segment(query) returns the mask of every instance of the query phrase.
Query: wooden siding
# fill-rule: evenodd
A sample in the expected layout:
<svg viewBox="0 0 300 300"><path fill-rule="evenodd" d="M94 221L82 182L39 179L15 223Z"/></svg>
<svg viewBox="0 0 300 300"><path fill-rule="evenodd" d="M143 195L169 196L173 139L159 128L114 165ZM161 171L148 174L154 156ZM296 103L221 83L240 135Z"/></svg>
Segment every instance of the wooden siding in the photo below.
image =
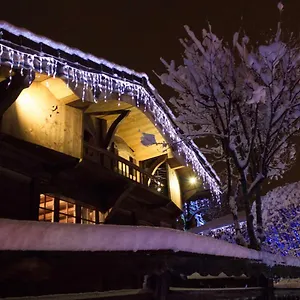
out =
<svg viewBox="0 0 300 300"><path fill-rule="evenodd" d="M2 122L2 132L9 134L17 138L43 146L76 157L81 157L82 145L82 112L71 107L65 105L63 99L57 99L43 83L39 82L33 82L30 88L24 90L16 101L4 114Z"/></svg>

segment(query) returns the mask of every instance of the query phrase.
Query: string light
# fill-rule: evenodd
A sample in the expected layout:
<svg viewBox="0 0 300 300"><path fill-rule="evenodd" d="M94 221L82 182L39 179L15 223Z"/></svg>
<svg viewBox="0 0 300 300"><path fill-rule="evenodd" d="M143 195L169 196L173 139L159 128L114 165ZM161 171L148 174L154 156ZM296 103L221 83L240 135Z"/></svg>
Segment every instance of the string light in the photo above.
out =
<svg viewBox="0 0 300 300"><path fill-rule="evenodd" d="M289 205L288 207L279 209L278 213L274 219L270 223L265 225L264 232L266 238L262 245L262 251L269 252L275 254L279 254L283 256L287 256L288 255L293 256L300 257L300 236L299 232L300 224L300 219L299 215L300 209L294 205ZM235 238L235 229L233 225L229 225L217 228L211 230L204 234L218 239L226 240L231 243L236 243ZM249 242L249 238L247 232L247 226L245 221L240 223L241 232L246 241ZM286 220L294 220L290 222Z"/></svg>
<svg viewBox="0 0 300 300"><path fill-rule="evenodd" d="M13 51L9 51L10 64L9 77L9 81L7 87L9 87L11 83L12 79L12 73L14 64L13 63L13 55L14 55Z"/></svg>
<svg viewBox="0 0 300 300"><path fill-rule="evenodd" d="M16 50L3 44L0 44L0 63L10 65L11 69L16 67L29 70L31 84L34 72L44 73L54 78L58 76L63 79L68 83L72 82L75 83L75 89L80 85L82 88L82 101L86 100L86 91L92 90L95 98L94 101L98 101L95 96L98 92L102 93L106 103L108 92L110 95L114 92L119 95L118 100L121 101L121 95L125 93L129 94L136 102L138 109L141 104L143 108L151 113L154 118L155 125L162 131L166 133L166 139L169 139L169 143L174 145L174 149L196 173L209 187L218 198L221 192L218 181L217 175L212 176L205 168L201 160L209 167L209 165L200 151L195 150L196 148L191 141L185 142L176 131L176 127L172 122L173 114L166 105L164 101L157 93L149 82L147 82L148 86L152 89L152 93L148 92L143 85L133 81L133 82L117 77L83 70L66 61L49 56L43 53L37 54L32 54ZM118 68L118 65L113 68Z"/></svg>

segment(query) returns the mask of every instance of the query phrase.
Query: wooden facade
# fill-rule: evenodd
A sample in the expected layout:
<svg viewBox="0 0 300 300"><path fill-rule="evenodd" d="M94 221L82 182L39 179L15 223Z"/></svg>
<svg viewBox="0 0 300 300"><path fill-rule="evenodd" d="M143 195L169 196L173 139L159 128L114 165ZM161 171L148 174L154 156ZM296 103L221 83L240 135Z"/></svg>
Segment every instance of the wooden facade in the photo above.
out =
<svg viewBox="0 0 300 300"><path fill-rule="evenodd" d="M179 173L195 174L188 165L192 156L192 163L208 176L213 183L217 182L213 171L200 154L195 152L191 144L182 149L181 142L171 142L179 137L173 135L177 129L164 102L155 95L145 78L110 66L108 62L100 65L74 54L57 50L48 43L38 42L32 34L17 34L15 29L2 24L0 43L1 50L0 85L0 115L1 119L0 142L0 179L2 183L0 201L0 217L6 218L78 223L103 223L176 227L176 219L181 212L182 202L185 186ZM154 138L154 143L145 146L141 140L144 134ZM93 82L101 77L101 81L97 85ZM185 158L180 154L185 149ZM70 66L66 74L65 67Z"/></svg>

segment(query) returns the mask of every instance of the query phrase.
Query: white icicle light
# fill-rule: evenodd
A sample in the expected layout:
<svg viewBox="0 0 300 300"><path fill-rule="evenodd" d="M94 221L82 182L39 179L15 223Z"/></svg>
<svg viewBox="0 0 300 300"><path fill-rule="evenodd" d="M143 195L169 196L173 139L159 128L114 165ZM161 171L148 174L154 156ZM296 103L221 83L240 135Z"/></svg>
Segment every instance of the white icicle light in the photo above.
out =
<svg viewBox="0 0 300 300"><path fill-rule="evenodd" d="M6 64L12 68L27 69L30 73L30 82L33 78L32 73L35 72L44 73L55 78L57 76L64 78L68 84L75 83L75 90L81 83L82 91L82 100L84 101L86 97L86 92L90 89L93 93L95 102L99 101L96 98L97 92L102 95L106 103L108 94L117 93L119 104L121 100L121 96L126 94L136 100L136 107L143 106L144 111L149 111L154 117L155 126L158 126L169 138L169 143L176 146L177 153L185 159L187 165L190 165L197 175L203 179L204 183L206 183L217 197L221 194L221 190L217 181L218 177L211 167L211 173L213 173L214 177L207 172L199 160L199 156L209 167L209 165L202 153L196 148L192 141L189 141L190 146L184 141L176 131L175 127L170 118L174 118L173 114L151 84L146 76L143 75L147 82L147 86L151 88L152 93L148 92L143 85L116 76L82 70L64 60L60 60L44 53L34 54L35 55L19 51L0 43L0 63ZM101 63L109 67L141 78L141 74L113 64L105 61L101 59ZM38 42L43 44L43 39ZM37 37L31 40L36 41ZM164 110L160 107L164 105ZM68 51L72 54L74 51Z"/></svg>

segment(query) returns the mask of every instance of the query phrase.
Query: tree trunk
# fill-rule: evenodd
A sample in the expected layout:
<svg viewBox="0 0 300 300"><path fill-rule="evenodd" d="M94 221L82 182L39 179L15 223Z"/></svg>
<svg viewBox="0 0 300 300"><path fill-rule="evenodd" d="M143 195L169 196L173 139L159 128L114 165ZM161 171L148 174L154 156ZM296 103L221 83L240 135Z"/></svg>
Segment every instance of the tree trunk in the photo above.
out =
<svg viewBox="0 0 300 300"><path fill-rule="evenodd" d="M239 185L236 185L234 194L233 192L232 171L229 159L226 160L227 170L227 184L228 188L227 193L227 200L231 213L233 217L233 221L235 232L235 239L237 244L242 246L246 246L246 242L241 231L240 225L238 219L238 218L237 197L239 193Z"/></svg>
<svg viewBox="0 0 300 300"><path fill-rule="evenodd" d="M235 197L229 197L229 204L232 216L233 216L233 220L235 231L235 239L237 244L242 246L246 246L246 242L241 231L240 225L239 222L238 217L237 200L237 195L233 196Z"/></svg>
<svg viewBox="0 0 300 300"><path fill-rule="evenodd" d="M248 195L246 180L245 178L242 178L241 181L243 197L245 208L246 217L247 227L247 232L249 237L249 241L250 241L249 247L256 250L260 250L260 245L256 237L253 223L254 219L252 214L251 211L250 203Z"/></svg>
<svg viewBox="0 0 300 300"><path fill-rule="evenodd" d="M235 230L235 239L237 244L242 246L246 246L246 242L241 231L240 225L239 223L237 214L232 213L233 217L234 224Z"/></svg>
<svg viewBox="0 0 300 300"><path fill-rule="evenodd" d="M265 239L265 237L263 229L262 209L261 194L261 187L259 184L256 189L256 210L257 228L257 236L261 244Z"/></svg>

